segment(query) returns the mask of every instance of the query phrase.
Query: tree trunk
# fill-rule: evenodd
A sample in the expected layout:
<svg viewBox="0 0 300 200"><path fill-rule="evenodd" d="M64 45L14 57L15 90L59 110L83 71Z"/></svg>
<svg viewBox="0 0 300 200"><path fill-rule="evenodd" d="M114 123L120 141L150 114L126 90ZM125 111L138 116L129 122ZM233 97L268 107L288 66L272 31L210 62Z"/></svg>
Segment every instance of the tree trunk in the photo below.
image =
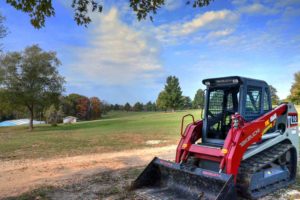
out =
<svg viewBox="0 0 300 200"><path fill-rule="evenodd" d="M30 109L30 116L29 129L31 132L33 129L33 122L34 114L33 109Z"/></svg>

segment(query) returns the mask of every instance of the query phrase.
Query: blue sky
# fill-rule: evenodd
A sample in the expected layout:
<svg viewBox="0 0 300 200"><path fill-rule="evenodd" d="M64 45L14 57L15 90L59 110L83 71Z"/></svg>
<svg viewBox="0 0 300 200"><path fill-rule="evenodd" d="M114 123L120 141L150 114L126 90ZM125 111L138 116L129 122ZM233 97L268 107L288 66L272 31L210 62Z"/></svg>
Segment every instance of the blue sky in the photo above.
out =
<svg viewBox="0 0 300 200"><path fill-rule="evenodd" d="M293 74L300 70L300 0L274 0L246 1L242 0L222 1L214 1L209 7L194 9L179 0L169 0L166 7L160 10L153 23L149 21L138 22L129 7L127 1L105 1L103 14L92 14L93 21L87 28L77 26L73 20L73 14L70 5L71 1L53 1L57 16L47 19L45 28L38 30L31 26L27 15L15 10L1 0L0 9L6 20L6 24L10 32L3 42L5 51L19 51L32 44L39 44L43 49L56 51L58 57L62 63L59 69L60 73L66 78L66 93L77 93L89 96L96 96L111 103L120 103L142 101L155 101L159 92L163 89L166 77L170 75L178 76L184 95L193 98L197 88L204 88L201 82L203 78L237 75L266 80L276 88L280 97L284 98L288 95L293 79Z"/></svg>

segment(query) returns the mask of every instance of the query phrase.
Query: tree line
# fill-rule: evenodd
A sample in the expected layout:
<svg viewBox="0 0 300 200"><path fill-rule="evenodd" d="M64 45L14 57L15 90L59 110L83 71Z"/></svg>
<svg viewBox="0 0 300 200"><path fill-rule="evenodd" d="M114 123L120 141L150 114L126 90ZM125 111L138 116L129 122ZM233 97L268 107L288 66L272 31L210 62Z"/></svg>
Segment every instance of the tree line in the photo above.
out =
<svg viewBox="0 0 300 200"><path fill-rule="evenodd" d="M175 77L168 77L162 99L160 94L156 102L149 102L145 104L138 102L132 105L128 103L122 105L116 104L112 105L101 100L97 97L88 97L78 94L63 95L65 82L65 78L59 74L58 68L61 64L54 51L43 51L37 44L26 48L22 51L18 52L7 52L0 57L0 120L30 118L30 128L32 131L33 125L33 119L44 120L54 125L61 120L65 116L74 116L81 120L92 120L101 118L101 115L113 110L118 111L152 111L167 110L169 107L173 109L185 109L196 108L197 103L202 101L202 95L196 94L193 102L189 97L183 96L180 88L178 79ZM198 92L203 93L200 89Z"/></svg>
<svg viewBox="0 0 300 200"><path fill-rule="evenodd" d="M65 79L58 73L58 68L61 64L54 51L43 51L38 45L33 45L19 52L9 52L1 54L0 59L0 120L24 118L30 117L30 129L33 129L33 119L41 119L53 124L61 120L63 116L74 116L81 120L92 120L101 118L102 115L112 110L117 111L135 112L146 111L173 111L181 109L198 109L203 107L204 101L204 90L198 89L195 94L193 101L189 96L183 96L178 77L172 76L167 77L165 85L163 89L159 94L155 102L148 101L147 103L137 102L132 105L130 103L120 104L110 104L96 97L88 97L78 94L63 95L65 88L64 89ZM294 80L287 100L300 105L300 71L294 74ZM273 105L278 104L280 101L275 88L270 86Z"/></svg>
<svg viewBox="0 0 300 200"><path fill-rule="evenodd" d="M204 92L202 89L198 89L194 97L193 101L187 96L183 96L182 93L178 78L174 76L169 76L166 81L164 89L160 92L156 101L156 105L158 109L167 111L168 110L187 109L193 108L195 109L199 108L203 108L204 104ZM300 104L300 71L294 74L294 81L292 85L290 91L290 95L286 99L280 100L280 99L277 93L277 89L271 85L269 85L270 92L272 103L272 105L278 105L281 101L288 102L288 101L298 105Z"/></svg>

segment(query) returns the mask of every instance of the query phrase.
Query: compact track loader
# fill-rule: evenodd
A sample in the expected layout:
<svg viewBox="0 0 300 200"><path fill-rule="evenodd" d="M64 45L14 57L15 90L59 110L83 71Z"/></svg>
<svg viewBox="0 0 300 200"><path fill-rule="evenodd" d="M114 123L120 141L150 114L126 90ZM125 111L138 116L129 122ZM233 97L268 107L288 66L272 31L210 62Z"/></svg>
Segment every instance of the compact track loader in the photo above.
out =
<svg viewBox="0 0 300 200"><path fill-rule="evenodd" d="M248 199L256 199L294 183L296 176L299 145L298 138L298 115L293 103L283 103L272 110L270 90L266 82L252 79L234 76L221 78L207 79L203 81L207 88L205 92L204 120L195 121L192 115L183 116L181 138L177 148L175 162L154 158L152 161L133 183L131 187L140 199L200 199L235 200L239 194ZM193 123L189 124L183 132L184 117L192 117Z"/></svg>

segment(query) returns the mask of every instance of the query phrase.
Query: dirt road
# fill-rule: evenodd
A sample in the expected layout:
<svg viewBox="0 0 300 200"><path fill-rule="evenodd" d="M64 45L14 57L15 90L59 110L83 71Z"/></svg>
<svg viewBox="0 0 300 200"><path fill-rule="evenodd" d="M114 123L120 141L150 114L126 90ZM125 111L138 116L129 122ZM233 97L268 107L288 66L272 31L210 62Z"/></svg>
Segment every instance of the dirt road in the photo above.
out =
<svg viewBox="0 0 300 200"><path fill-rule="evenodd" d="M18 160L0 162L0 199L9 196L16 196L44 185L59 186L73 183L86 177L99 173L114 170L143 166L149 163L149 162L155 155L165 159L174 160L176 145L171 146L161 147L136 150L132 150L112 153L94 154L62 158L50 159Z"/></svg>
<svg viewBox="0 0 300 200"><path fill-rule="evenodd" d="M41 197L40 193L31 192L29 197L24 199L61 199L70 200L93 199L109 199L107 200L134 199L126 188L136 177L142 170L144 165L148 164L155 155L168 160L174 160L176 145L169 146L143 149L109 153L84 155L71 157L51 159L18 160L12 161L5 161L0 163L0 199L7 197L16 196L37 188L46 188L43 186L55 186L51 189L41 189L46 198ZM300 194L298 186L294 186L287 190L280 190L276 193L262 199L262 200L281 199L279 200L292 199L300 199Z"/></svg>

